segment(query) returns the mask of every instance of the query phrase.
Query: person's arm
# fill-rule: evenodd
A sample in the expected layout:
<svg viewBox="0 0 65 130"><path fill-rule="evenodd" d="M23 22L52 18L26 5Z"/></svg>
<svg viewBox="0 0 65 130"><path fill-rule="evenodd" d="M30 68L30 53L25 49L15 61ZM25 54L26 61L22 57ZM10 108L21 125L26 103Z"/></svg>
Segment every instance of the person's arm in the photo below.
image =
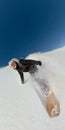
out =
<svg viewBox="0 0 65 130"><path fill-rule="evenodd" d="M43 64L41 63L43 62L34 60L24 59L19 59L19 62L24 65L40 65L41 66Z"/></svg>
<svg viewBox="0 0 65 130"><path fill-rule="evenodd" d="M20 76L22 84L24 84L24 76L23 72L17 70Z"/></svg>
<svg viewBox="0 0 65 130"><path fill-rule="evenodd" d="M31 60L29 61L31 61L31 65L40 65L41 67L42 63L41 61Z"/></svg>

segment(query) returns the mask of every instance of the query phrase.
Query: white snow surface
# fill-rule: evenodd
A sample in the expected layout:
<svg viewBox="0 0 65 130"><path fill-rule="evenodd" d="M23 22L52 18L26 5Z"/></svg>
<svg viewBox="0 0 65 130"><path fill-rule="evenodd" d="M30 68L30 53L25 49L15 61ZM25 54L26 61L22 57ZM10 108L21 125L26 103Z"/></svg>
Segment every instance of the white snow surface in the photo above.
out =
<svg viewBox="0 0 65 130"><path fill-rule="evenodd" d="M14 70L12 69L8 66L0 69L0 130L65 130L65 47L49 52L45 53L37 53L31 54L26 58L30 59L41 60L43 64L42 63L42 67L37 66L39 70L35 78L37 79L35 80L29 75L31 74L25 73L25 84L22 85L18 73ZM57 117L53 118L49 117L49 116L44 106L43 95L42 93L41 95L40 87L37 83L38 79L43 80L47 80L51 87L52 87L55 94L60 104L60 115Z"/></svg>

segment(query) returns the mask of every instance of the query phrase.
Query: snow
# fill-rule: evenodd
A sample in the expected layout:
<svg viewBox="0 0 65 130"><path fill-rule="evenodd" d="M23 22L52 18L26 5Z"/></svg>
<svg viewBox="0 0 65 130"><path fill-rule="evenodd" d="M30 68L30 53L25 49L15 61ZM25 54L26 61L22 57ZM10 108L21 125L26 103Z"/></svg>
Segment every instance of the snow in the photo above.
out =
<svg viewBox="0 0 65 130"><path fill-rule="evenodd" d="M60 104L60 114L58 117L52 118L49 117L44 105L44 101L42 99L42 95L39 86L37 83L38 79L36 74L36 82L33 77L33 80L31 77L28 73L25 73L25 84L23 85L21 85L20 80L20 78L18 74L15 70L13 70L7 66L3 68L0 69L0 130L62 130L60 129L65 130L65 90L65 47L49 52L45 53L37 53L31 54L26 58L33 58L31 59L41 60L43 64L42 63L42 67L38 67L39 69L38 76L40 79L47 80L52 87L57 98Z"/></svg>

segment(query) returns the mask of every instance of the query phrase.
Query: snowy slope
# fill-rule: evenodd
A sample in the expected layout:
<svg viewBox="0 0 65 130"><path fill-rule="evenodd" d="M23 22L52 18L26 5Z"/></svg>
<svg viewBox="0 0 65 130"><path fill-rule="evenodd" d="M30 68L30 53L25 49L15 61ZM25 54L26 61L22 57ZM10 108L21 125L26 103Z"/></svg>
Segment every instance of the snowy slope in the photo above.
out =
<svg viewBox="0 0 65 130"><path fill-rule="evenodd" d="M45 53L37 53L29 55L27 58L31 59L29 58L40 60L44 63L43 64L41 68L39 66L39 78L42 79L47 79L52 87L59 101L61 109L60 114L58 117L54 118L50 118L47 113L45 109L43 101L42 101L37 92L35 88L40 86L36 86L37 84L31 77L29 74L25 73L25 84L23 85L20 84L20 78L17 72L9 68L8 66L0 69L0 130L62 130L60 129L65 130L65 47L64 47L57 50Z"/></svg>

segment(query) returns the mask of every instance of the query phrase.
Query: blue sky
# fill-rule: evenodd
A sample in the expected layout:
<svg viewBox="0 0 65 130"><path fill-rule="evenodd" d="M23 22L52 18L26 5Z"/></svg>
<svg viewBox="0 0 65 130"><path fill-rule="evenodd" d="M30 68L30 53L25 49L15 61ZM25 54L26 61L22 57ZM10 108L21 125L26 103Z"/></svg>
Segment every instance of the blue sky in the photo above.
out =
<svg viewBox="0 0 65 130"><path fill-rule="evenodd" d="M65 1L63 0L43 0L37 1L39 0L0 0L0 66L5 65L7 65L9 60L14 57L20 58L21 57L25 57L30 53L41 51L42 52L49 51L51 50L65 45Z"/></svg>

